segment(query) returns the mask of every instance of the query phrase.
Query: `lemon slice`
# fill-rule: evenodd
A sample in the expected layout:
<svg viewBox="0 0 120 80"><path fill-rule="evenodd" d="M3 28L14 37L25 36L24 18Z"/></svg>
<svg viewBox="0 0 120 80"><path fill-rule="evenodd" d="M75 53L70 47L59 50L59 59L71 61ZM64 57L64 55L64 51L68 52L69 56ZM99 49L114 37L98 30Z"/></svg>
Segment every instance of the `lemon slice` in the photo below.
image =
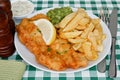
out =
<svg viewBox="0 0 120 80"><path fill-rule="evenodd" d="M48 20L46 19L40 19L38 20L37 20L33 22L38 28L41 32L44 40L46 44L47 45L53 44L52 43L52 41L53 43L56 37L56 30L52 23Z"/></svg>

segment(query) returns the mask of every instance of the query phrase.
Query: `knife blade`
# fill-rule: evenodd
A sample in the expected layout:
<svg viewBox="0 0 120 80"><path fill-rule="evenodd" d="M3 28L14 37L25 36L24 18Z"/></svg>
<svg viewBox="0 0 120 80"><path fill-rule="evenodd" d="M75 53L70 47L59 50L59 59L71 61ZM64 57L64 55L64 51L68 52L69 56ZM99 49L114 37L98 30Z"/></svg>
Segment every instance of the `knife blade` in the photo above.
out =
<svg viewBox="0 0 120 80"><path fill-rule="evenodd" d="M117 73L116 68L116 55L115 46L116 42L117 28L117 12L118 12L116 8L115 7L112 11L112 12L110 16L110 20L109 27L112 37L112 43L111 50L110 61L109 70L109 74L108 74L110 78L116 77Z"/></svg>
<svg viewBox="0 0 120 80"><path fill-rule="evenodd" d="M118 9L114 8L110 16L110 21L109 28L111 32L112 38L116 38L117 30L117 10Z"/></svg>

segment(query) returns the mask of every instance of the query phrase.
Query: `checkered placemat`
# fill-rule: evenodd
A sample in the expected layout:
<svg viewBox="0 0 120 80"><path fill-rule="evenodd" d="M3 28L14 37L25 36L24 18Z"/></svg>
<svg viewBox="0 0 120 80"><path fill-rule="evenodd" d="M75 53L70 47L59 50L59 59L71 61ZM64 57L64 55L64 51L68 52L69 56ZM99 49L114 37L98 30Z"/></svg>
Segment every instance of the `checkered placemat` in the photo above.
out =
<svg viewBox="0 0 120 80"><path fill-rule="evenodd" d="M114 8L112 7L117 7L119 9L118 14L118 30L117 35L116 50L117 66L117 78L113 79L116 80L120 80L120 1L118 0L101 0L103 1L97 0L96 1L94 0L89 1L91 0L29 0L31 1L35 4L36 10L39 10L50 7L63 6L80 7L81 7L95 14L96 15L98 15L99 12L101 7L108 7L110 11ZM87 70L80 72L78 72L66 74L61 73L59 74L47 72L40 70L26 63L27 65L27 67L24 75L23 76L23 80L111 80L108 76L108 71L110 59L110 54L106 56L107 64L107 71L104 73L99 73L97 70L96 66L93 67ZM17 52L15 52L13 56L9 57L8 59L20 60L23 61L21 57L19 56Z"/></svg>

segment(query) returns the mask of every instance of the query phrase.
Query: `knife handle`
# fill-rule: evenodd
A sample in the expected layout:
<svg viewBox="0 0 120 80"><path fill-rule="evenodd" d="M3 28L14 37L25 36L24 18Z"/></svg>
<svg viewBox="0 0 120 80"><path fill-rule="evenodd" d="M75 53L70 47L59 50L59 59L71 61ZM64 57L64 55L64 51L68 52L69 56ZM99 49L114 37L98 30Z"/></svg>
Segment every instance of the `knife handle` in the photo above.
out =
<svg viewBox="0 0 120 80"><path fill-rule="evenodd" d="M112 42L111 51L110 61L109 70L109 77L111 78L116 77L117 72L116 69L116 56L115 52L116 54L115 50L116 38L112 38Z"/></svg>

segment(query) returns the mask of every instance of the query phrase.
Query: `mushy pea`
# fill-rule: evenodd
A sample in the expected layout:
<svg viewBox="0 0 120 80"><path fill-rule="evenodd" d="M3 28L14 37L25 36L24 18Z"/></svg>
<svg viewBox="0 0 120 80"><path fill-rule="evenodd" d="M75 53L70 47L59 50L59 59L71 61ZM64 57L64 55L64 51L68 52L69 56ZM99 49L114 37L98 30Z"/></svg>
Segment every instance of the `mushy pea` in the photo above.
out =
<svg viewBox="0 0 120 80"><path fill-rule="evenodd" d="M71 8L69 7L60 7L62 8L57 8L49 10L47 13L47 15L50 19L50 20L54 25L59 23L65 16L73 12Z"/></svg>

